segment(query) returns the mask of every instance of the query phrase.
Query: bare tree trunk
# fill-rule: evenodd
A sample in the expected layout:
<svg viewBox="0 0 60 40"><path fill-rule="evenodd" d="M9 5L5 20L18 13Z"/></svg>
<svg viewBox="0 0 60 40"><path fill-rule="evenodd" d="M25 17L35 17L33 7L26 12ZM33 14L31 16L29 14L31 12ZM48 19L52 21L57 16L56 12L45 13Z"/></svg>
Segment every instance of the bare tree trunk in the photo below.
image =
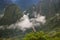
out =
<svg viewBox="0 0 60 40"><path fill-rule="evenodd" d="M33 32L36 32L36 30L34 26L35 20L32 22L33 24L32 26Z"/></svg>
<svg viewBox="0 0 60 40"><path fill-rule="evenodd" d="M36 33L36 31L35 27L32 27L34 33L35 31Z"/></svg>

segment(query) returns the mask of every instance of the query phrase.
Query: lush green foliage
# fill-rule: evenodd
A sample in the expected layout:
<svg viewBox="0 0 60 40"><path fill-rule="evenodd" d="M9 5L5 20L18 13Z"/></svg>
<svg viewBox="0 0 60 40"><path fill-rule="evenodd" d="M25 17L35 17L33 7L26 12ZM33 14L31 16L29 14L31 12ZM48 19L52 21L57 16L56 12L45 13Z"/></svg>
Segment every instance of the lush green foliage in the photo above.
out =
<svg viewBox="0 0 60 40"><path fill-rule="evenodd" d="M26 35L24 39L25 40L60 40L60 32L57 32L53 31L49 33L45 33L41 31L42 32L32 32Z"/></svg>
<svg viewBox="0 0 60 40"><path fill-rule="evenodd" d="M28 34L26 34L24 38L21 38L18 36L10 38L0 38L0 40L60 40L60 32L53 31L49 32L45 32L41 31L39 32L32 32Z"/></svg>

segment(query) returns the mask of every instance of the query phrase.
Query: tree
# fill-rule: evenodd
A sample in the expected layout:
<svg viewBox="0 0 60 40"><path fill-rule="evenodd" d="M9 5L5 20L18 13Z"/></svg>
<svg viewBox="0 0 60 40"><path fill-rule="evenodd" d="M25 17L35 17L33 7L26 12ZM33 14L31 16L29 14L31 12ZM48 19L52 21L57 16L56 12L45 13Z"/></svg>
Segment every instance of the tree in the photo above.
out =
<svg viewBox="0 0 60 40"><path fill-rule="evenodd" d="M48 40L46 38L48 37L45 37L45 33L41 31L42 32L32 32L26 35L24 39L25 40Z"/></svg>
<svg viewBox="0 0 60 40"><path fill-rule="evenodd" d="M28 34L24 37L24 40L60 40L60 32L53 31L46 33L42 31L38 32L32 32Z"/></svg>

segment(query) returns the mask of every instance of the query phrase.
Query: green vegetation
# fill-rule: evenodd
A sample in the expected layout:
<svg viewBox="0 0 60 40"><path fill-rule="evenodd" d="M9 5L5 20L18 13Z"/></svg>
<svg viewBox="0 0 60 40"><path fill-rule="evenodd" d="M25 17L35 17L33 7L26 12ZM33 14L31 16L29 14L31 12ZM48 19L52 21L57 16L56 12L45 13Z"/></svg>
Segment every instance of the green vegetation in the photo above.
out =
<svg viewBox="0 0 60 40"><path fill-rule="evenodd" d="M8 26L17 22L17 20L19 20L23 15L21 10L18 6L14 4L9 4L11 5L7 5L7 6L4 10L4 12L3 10L4 15L0 20L0 27L3 26L5 28L3 29L0 28L0 37L4 37L2 38L6 37L4 38L15 36L19 33L17 33L18 31L21 35L20 31L22 30L12 29L7 29Z"/></svg>
<svg viewBox="0 0 60 40"><path fill-rule="evenodd" d="M41 32L35 32L27 33L24 38L21 38L18 36L10 38L0 38L0 40L60 40L60 32L53 31L46 33L48 32L39 31Z"/></svg>
<svg viewBox="0 0 60 40"><path fill-rule="evenodd" d="M56 31L60 31L60 14L57 15L56 13L56 15L48 19L47 20L45 25L44 26L46 29L46 31L54 31L52 30ZM44 31L44 28L43 29Z"/></svg>
<svg viewBox="0 0 60 40"><path fill-rule="evenodd" d="M32 29L29 29L23 33L22 32L21 30L15 29L16 30L12 29L7 29L3 30L5 29L0 29L0 40L60 40L60 0L56 1L58 0L50 0L52 1L48 0L41 0L43 1L39 3L38 7L34 5L31 7L32 8L27 9L26 12L27 10L26 14L29 13L29 17L32 18L34 18L34 13L32 12L36 11L38 15L39 12L41 15L45 15L46 17L46 23L45 24L40 26L40 29L39 27L35 29L38 29L36 30L37 32L32 32ZM7 6L4 11L1 11L0 13L3 12L4 14L4 15L0 20L0 26L3 25L5 27L8 27L9 25L14 23L18 20L23 16L21 9L16 5L14 4L10 4L12 5L7 5ZM33 6L36 7L34 9ZM26 32L26 36L25 34ZM6 25L7 25L8 26L6 26ZM23 26L24 26L24 25L23 24ZM40 32L38 32L38 31L39 31ZM20 35L19 36L19 34L20 34ZM17 37L17 35L18 35L18 36ZM15 38L15 36L16 36L16 37Z"/></svg>
<svg viewBox="0 0 60 40"><path fill-rule="evenodd" d="M47 33L46 33L42 31L38 32L32 32L28 34L27 33L24 39L25 40L60 40L60 32L56 32L54 31Z"/></svg>
<svg viewBox="0 0 60 40"><path fill-rule="evenodd" d="M0 25L9 25L14 23L22 17L22 12L18 6L14 4L10 4L12 5L9 5L5 8L4 15L1 19L0 21Z"/></svg>

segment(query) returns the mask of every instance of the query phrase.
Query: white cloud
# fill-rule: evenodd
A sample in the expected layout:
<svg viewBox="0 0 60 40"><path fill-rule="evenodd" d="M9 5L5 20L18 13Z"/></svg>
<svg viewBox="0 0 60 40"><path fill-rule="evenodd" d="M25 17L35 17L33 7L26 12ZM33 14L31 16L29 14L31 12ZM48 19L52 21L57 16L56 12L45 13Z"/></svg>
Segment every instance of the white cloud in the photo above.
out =
<svg viewBox="0 0 60 40"><path fill-rule="evenodd" d="M43 25L46 21L45 16L39 15L38 13L38 17L37 15L36 21L42 23Z"/></svg>
<svg viewBox="0 0 60 40"><path fill-rule="evenodd" d="M32 27L32 24L29 19L27 15L25 15L21 18L24 18L24 20L20 22L16 23L21 29L26 29Z"/></svg>
<svg viewBox="0 0 60 40"><path fill-rule="evenodd" d="M27 29L37 26L41 25L40 24L40 23L44 24L46 21L45 16L39 15L40 14L36 15L34 15L38 17L29 19L28 15L26 15L24 14L22 18L21 16L21 19L14 24L12 24L8 27L6 28L9 29L15 29L16 28L21 30L24 31Z"/></svg>

